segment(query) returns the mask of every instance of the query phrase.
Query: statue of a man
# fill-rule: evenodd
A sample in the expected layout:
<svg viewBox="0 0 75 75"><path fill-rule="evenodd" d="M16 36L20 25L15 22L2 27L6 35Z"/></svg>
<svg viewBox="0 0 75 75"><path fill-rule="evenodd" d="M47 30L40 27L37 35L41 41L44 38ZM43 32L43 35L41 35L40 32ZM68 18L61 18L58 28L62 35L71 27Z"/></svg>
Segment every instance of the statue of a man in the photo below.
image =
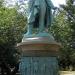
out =
<svg viewBox="0 0 75 75"><path fill-rule="evenodd" d="M52 3L51 0L29 0L28 3L28 10L29 10L27 18L28 20L28 28L27 35L33 34L32 33L32 29L35 28L39 28L39 32L41 32L45 30L45 28L47 28L51 25L52 19L52 9L56 9L55 8Z"/></svg>

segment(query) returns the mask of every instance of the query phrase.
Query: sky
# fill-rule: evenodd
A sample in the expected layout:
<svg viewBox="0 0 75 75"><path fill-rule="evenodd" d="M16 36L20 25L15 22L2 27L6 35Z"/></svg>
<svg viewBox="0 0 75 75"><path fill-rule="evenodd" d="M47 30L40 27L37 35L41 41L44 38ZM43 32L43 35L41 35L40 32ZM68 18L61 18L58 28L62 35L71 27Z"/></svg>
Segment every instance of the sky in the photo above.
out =
<svg viewBox="0 0 75 75"><path fill-rule="evenodd" d="M50 0L53 2L54 6L59 7L60 4L65 4L65 0ZM9 5L14 5L17 0L11 0L6 0ZM18 0L18 1L22 1L20 0Z"/></svg>
<svg viewBox="0 0 75 75"><path fill-rule="evenodd" d="M54 6L59 7L60 4L65 4L65 0L52 0L52 1L54 5Z"/></svg>

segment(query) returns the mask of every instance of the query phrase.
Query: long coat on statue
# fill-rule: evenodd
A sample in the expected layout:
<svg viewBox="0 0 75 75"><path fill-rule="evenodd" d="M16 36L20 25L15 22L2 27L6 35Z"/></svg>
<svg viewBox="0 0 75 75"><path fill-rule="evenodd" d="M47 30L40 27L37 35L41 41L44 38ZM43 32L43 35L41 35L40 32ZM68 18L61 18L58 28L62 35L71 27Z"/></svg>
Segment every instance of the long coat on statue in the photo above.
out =
<svg viewBox="0 0 75 75"><path fill-rule="evenodd" d="M52 0L29 0L28 3L28 10L29 12L27 18L28 18L28 22L29 24L32 23L31 26L33 23L33 27L37 28L38 26L39 28L39 18L40 14L39 16L40 12L41 9L39 8L43 5L42 4L41 5L42 1L46 3L43 4L45 4L45 8L46 8L45 14L44 23L45 27L49 27L50 26L52 21L51 22L52 18L52 10L50 10L54 8L54 7L51 1Z"/></svg>

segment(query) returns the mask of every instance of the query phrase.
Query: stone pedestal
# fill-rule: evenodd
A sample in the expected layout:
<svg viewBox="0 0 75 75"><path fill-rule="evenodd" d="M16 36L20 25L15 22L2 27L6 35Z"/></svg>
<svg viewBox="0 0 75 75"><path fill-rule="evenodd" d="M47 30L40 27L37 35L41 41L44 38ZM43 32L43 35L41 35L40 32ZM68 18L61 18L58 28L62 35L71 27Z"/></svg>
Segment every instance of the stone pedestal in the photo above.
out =
<svg viewBox="0 0 75 75"><path fill-rule="evenodd" d="M58 75L58 64L57 57L59 52L58 51L60 47L60 44L59 44L52 39L52 40L48 37L36 37L32 38L27 38L21 43L20 43L17 45L20 50L22 50L22 54L21 61L19 67L21 75Z"/></svg>

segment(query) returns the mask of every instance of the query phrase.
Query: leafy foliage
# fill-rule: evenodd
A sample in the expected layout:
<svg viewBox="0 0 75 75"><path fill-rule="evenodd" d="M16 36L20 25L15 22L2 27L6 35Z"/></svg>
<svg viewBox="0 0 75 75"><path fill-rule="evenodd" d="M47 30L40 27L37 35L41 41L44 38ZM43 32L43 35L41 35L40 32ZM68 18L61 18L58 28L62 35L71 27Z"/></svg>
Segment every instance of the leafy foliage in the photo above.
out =
<svg viewBox="0 0 75 75"><path fill-rule="evenodd" d="M14 58L18 57L17 49L15 47L17 43L21 41L22 37L23 32L24 34L26 22L26 18L25 18L20 14L19 14L15 8L7 8L3 6L1 6L0 9L0 57L3 58L8 58L5 60L9 62L7 63L16 64L14 63L18 60L14 59Z"/></svg>
<svg viewBox="0 0 75 75"><path fill-rule="evenodd" d="M51 28L53 34L55 37L57 41L61 41L63 47L60 51L59 62L61 67L62 66L64 68L68 67L68 69L70 65L71 66L74 68L75 64L74 60L75 62L75 48L74 50L75 46L75 42L74 44L75 40L75 8L74 1L72 0L67 0L66 3L66 5L61 5L61 7L58 12L56 16L55 15L55 19L52 28L51 26L52 30Z"/></svg>

